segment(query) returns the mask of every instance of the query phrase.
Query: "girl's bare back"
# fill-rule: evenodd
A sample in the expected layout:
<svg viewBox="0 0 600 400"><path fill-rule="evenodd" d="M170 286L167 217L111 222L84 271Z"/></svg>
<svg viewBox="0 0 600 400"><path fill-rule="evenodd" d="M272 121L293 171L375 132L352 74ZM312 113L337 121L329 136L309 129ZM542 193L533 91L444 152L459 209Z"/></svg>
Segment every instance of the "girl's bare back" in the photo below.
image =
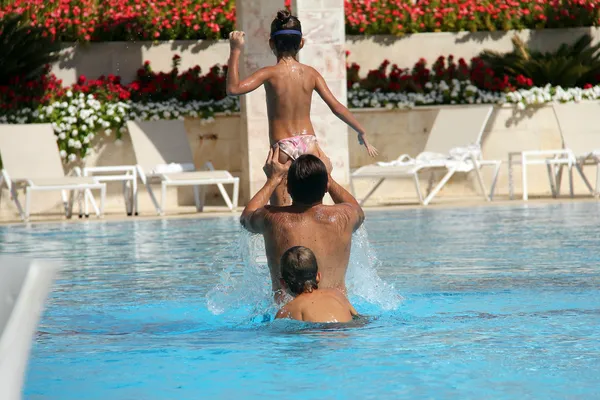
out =
<svg viewBox="0 0 600 400"><path fill-rule="evenodd" d="M301 135L316 135L310 119L312 95L317 81L316 71L311 67L304 65L293 59L283 59L271 68L270 78L265 83L267 102L267 109L269 121L270 141L272 146L281 140Z"/></svg>

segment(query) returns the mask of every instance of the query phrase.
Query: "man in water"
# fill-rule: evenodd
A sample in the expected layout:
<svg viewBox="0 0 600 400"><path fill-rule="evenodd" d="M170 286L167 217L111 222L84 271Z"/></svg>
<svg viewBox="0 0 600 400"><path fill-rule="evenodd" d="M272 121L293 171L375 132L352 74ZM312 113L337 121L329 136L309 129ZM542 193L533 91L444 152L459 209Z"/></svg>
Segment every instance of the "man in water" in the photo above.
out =
<svg viewBox="0 0 600 400"><path fill-rule="evenodd" d="M361 226L364 220L364 213L356 199L330 176L330 171L320 159L312 155L302 155L293 162L289 160L284 164L279 162L279 147L271 148L264 169L268 179L264 186L250 201L243 212L240 221L243 227L253 233L263 234L275 299L279 302L283 301L285 294L281 287L281 271L280 260L285 251L292 247L301 246L310 248L315 254L321 273L320 288L338 289L346 294L345 279L350 255L352 234ZM287 190L292 198L292 205L278 207L266 205L269 199L280 183L287 179ZM328 191L335 204L331 206L323 205L323 197Z"/></svg>

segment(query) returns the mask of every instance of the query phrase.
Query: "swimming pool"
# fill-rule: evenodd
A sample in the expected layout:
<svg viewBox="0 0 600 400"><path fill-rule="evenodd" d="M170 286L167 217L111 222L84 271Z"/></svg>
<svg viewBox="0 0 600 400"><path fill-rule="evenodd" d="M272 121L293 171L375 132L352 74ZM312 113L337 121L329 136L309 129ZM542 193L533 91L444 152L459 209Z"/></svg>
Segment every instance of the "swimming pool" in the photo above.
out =
<svg viewBox="0 0 600 400"><path fill-rule="evenodd" d="M496 398L600 398L598 375L600 355L600 203L577 203L530 206L368 212L366 226L372 251L378 255L378 275L406 298L399 306L386 301L390 288L383 288L371 303L354 295L357 309L375 318L362 328L327 330L292 324L273 324L242 303L262 297L263 283L251 268L240 272L239 230L236 217L214 219L110 222L0 228L1 252L64 259L66 267L53 290L33 350L25 390L25 399L160 399L273 398L299 399ZM362 284L360 270L354 278L356 288ZM216 316L213 302L223 305Z"/></svg>

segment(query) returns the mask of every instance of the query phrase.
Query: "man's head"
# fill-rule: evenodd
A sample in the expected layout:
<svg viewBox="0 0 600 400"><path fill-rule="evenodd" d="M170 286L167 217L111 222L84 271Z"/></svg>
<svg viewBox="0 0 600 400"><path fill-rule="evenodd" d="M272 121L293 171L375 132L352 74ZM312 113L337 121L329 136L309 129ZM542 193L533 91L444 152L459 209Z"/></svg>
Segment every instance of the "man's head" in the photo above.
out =
<svg viewBox="0 0 600 400"><path fill-rule="evenodd" d="M292 164L288 172L287 179L287 189L291 196L294 203L301 204L310 205L321 202L327 190L328 182L328 172L326 166L317 156L306 154L297 158Z"/></svg>
<svg viewBox="0 0 600 400"><path fill-rule="evenodd" d="M280 261L282 277L283 282L294 296L307 292L311 292L315 289L318 289L318 283L320 279L316 257L310 249L302 246L297 246L289 249L284 253Z"/></svg>

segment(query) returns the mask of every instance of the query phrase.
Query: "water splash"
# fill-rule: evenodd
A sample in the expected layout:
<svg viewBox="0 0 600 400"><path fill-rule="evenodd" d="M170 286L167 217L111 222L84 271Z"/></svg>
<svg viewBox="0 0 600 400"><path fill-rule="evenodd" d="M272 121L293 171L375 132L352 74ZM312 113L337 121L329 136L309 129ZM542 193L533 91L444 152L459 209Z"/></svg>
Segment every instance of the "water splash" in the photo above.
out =
<svg viewBox="0 0 600 400"><path fill-rule="evenodd" d="M397 309L404 298L394 289L393 285L387 283L380 278L377 272L377 268L379 261L374 251L370 245L366 229L363 224L356 232L353 236L350 261L346 277L346 283L349 295L352 301L357 297L368 303L386 311Z"/></svg>
<svg viewBox="0 0 600 400"><path fill-rule="evenodd" d="M267 313L273 308L273 298L271 288L270 274L265 255L264 241L261 235L254 235L242 230L238 242L232 241L223 253L223 256L216 257L212 267L215 271L225 266L220 274L220 281L207 295L207 306L210 312L216 315L238 311L244 314L246 310L252 315L257 315Z"/></svg>
<svg viewBox="0 0 600 400"><path fill-rule="evenodd" d="M215 259L212 267L215 272L226 266L219 274L220 281L207 295L207 307L211 313L234 319L273 314L275 310L272 297L270 276L266 258L263 238L259 235L252 235L242 230L238 242L233 241L220 256ZM353 236L351 255L346 280L349 296L356 305L367 306L357 308L359 312L374 313L398 309L403 299L395 290L393 286L383 281L377 273L376 268L379 262L368 241L367 232L363 225Z"/></svg>

